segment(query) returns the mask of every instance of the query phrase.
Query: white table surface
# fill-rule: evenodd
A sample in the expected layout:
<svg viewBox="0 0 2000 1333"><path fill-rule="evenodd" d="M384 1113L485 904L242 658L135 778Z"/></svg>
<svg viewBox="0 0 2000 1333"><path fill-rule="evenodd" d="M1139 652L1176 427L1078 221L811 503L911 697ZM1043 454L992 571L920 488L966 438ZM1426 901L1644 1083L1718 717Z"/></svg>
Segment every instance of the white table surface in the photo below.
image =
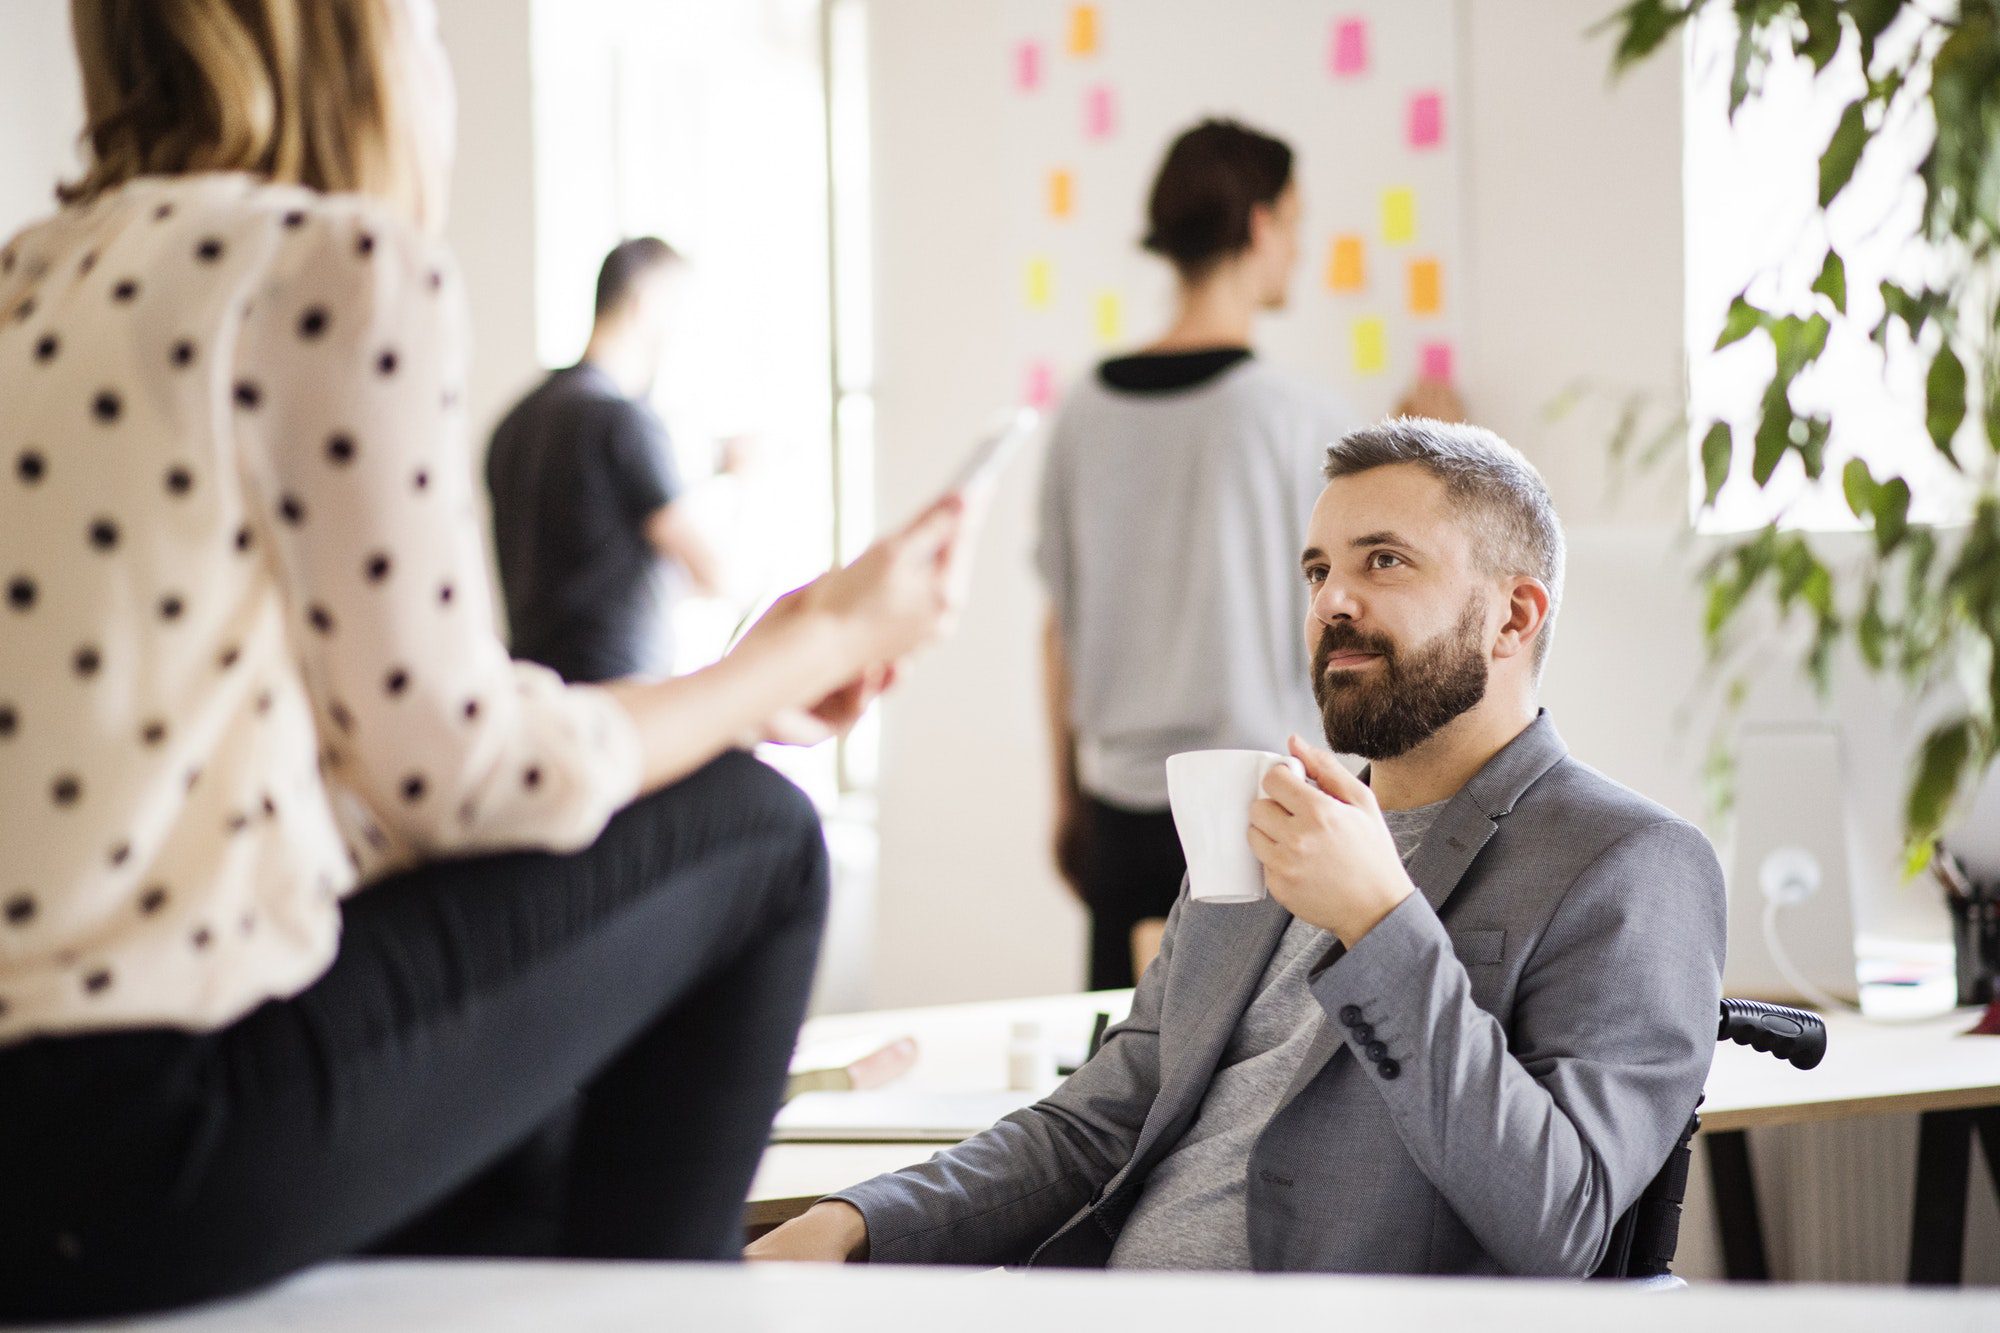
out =
<svg viewBox="0 0 2000 1333"><path fill-rule="evenodd" d="M1132 1329L1152 1333L1233 1333L1237 1330L1531 1330L1535 1333L1766 1333L1798 1329L1821 1333L1879 1333L1886 1329L1942 1333L1989 1333L2000 1326L2000 1292L1794 1286L1699 1286L1676 1292L1633 1291L1617 1284L1241 1275L1014 1273L862 1266L589 1264L376 1261L329 1266L248 1298L162 1318L64 1327L229 1333L388 1333L392 1331L507 1333L741 1330L745 1333L1048 1333L1064 1329Z"/></svg>
<svg viewBox="0 0 2000 1333"><path fill-rule="evenodd" d="M1718 1044L1701 1114L1705 1132L1861 1116L2000 1104L2000 1037L1962 1036L1977 1018L1978 1010L1959 1010L1919 1022L1880 1023L1849 1014L1828 1014L1829 1048L1824 1062L1811 1072L1735 1044ZM1060 1043L1081 1048L1100 1009L1119 1019L1130 1010L1130 990L825 1016L807 1023L801 1047L911 1035L920 1045L916 1066L896 1086L926 1091L968 1091L1006 1086L1006 1048L1014 1022L1035 1022ZM767 1151L752 1190L753 1222L791 1214L757 1207L813 1197L929 1157L937 1143L779 1143Z"/></svg>

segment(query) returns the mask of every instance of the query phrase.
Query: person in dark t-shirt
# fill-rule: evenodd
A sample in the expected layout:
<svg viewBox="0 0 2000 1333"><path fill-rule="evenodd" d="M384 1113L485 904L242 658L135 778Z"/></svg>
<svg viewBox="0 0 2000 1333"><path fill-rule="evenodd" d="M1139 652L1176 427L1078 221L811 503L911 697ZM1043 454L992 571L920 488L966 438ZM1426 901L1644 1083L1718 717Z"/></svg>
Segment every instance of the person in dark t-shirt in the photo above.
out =
<svg viewBox="0 0 2000 1333"><path fill-rule="evenodd" d="M494 433L486 464L498 564L514 656L548 665L572 683L668 674L671 660L664 565L676 565L693 592L717 593L721 581L716 552L689 515L663 423L645 400L658 371L666 327L669 286L679 256L662 240L644 236L618 244L605 259L597 281L594 331L578 365L555 371L508 413Z"/></svg>

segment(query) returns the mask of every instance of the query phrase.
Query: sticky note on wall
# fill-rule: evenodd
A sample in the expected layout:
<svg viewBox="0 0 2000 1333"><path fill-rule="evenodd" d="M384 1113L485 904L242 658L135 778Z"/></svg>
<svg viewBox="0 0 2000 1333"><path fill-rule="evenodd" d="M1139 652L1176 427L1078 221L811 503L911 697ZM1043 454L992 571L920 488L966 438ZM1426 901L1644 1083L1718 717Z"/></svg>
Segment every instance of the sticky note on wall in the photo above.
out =
<svg viewBox="0 0 2000 1333"><path fill-rule="evenodd" d="M1352 329L1353 366L1356 373L1366 375L1380 374L1386 367L1386 331L1383 319L1374 317L1355 320Z"/></svg>
<svg viewBox="0 0 2000 1333"><path fill-rule="evenodd" d="M1352 18L1336 20L1333 26L1330 54L1330 72L1337 77L1352 77L1366 72L1368 61L1368 27L1365 19Z"/></svg>
<svg viewBox="0 0 2000 1333"><path fill-rule="evenodd" d="M1435 315L1441 307L1441 279L1439 262L1434 259L1417 259L1411 261L1408 268L1408 302L1411 313L1419 315Z"/></svg>
<svg viewBox="0 0 2000 1333"><path fill-rule="evenodd" d="M1045 310L1051 304L1053 292L1053 277L1052 266L1046 258L1037 257L1027 263L1025 275L1025 300L1030 309Z"/></svg>
<svg viewBox="0 0 2000 1333"><path fill-rule="evenodd" d="M1442 96L1435 92L1422 92L1412 96L1408 106L1407 125L1409 147L1427 148L1437 146L1442 140Z"/></svg>
<svg viewBox="0 0 2000 1333"><path fill-rule="evenodd" d="M1449 343L1431 342L1423 345L1420 354L1421 374L1423 378L1449 382L1453 379L1453 349Z"/></svg>
<svg viewBox="0 0 2000 1333"><path fill-rule="evenodd" d="M1102 139L1110 137L1116 130L1116 100L1112 89L1107 85L1096 85L1086 91L1084 107L1084 131L1087 138Z"/></svg>
<svg viewBox="0 0 2000 1333"><path fill-rule="evenodd" d="M1052 366L1045 360L1038 360L1029 365L1024 380L1022 400L1024 405L1041 411L1051 405L1055 396L1055 378Z"/></svg>
<svg viewBox="0 0 2000 1333"><path fill-rule="evenodd" d="M1049 171L1047 183L1047 207L1052 218L1066 219L1072 216L1074 209L1074 181L1070 171L1058 168Z"/></svg>
<svg viewBox="0 0 2000 1333"><path fill-rule="evenodd" d="M1040 43L1028 41L1019 44L1015 52L1015 87L1022 92L1033 92L1042 85L1042 55Z"/></svg>
<svg viewBox="0 0 2000 1333"><path fill-rule="evenodd" d="M1366 285L1364 243L1359 235L1342 235L1334 238L1329 254L1327 272L1327 286L1335 292L1349 292L1361 290Z"/></svg>
<svg viewBox="0 0 2000 1333"><path fill-rule="evenodd" d="M1093 304L1095 333L1099 343L1109 346L1118 342L1122 333L1122 316L1121 303L1117 292L1106 291L1098 294Z"/></svg>
<svg viewBox="0 0 2000 1333"><path fill-rule="evenodd" d="M1096 54L1099 48L1099 15L1096 6L1085 4L1073 5L1070 11L1067 46L1070 55L1080 57Z"/></svg>
<svg viewBox="0 0 2000 1333"><path fill-rule="evenodd" d="M1382 197L1382 218L1381 223L1384 241L1393 244L1407 243L1414 239L1416 228L1416 204L1413 190L1407 187L1394 187L1384 191Z"/></svg>

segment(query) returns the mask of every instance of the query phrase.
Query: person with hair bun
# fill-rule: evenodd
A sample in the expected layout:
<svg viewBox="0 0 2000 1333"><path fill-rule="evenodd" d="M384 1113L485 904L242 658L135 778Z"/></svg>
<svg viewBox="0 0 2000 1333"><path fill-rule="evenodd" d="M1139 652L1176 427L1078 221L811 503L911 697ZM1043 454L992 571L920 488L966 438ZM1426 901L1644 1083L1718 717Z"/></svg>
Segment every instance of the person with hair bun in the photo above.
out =
<svg viewBox="0 0 2000 1333"><path fill-rule="evenodd" d="M1151 188L1143 246L1172 265L1178 280L1176 312L1165 334L1137 352L1108 360L1069 393L1053 430L1043 481L1037 561L1051 600L1044 649L1057 795L1055 850L1059 870L1090 911L1090 988L1130 987L1150 960L1186 867L1167 801L1164 760L1178 751L1211 748L1275 749L1316 717L1292 604L1274 591L1291 585L1325 447L1357 422L1344 403L1253 355L1253 333L1260 315L1286 306L1298 256L1301 203L1290 146L1233 120L1206 120L1174 140Z"/></svg>

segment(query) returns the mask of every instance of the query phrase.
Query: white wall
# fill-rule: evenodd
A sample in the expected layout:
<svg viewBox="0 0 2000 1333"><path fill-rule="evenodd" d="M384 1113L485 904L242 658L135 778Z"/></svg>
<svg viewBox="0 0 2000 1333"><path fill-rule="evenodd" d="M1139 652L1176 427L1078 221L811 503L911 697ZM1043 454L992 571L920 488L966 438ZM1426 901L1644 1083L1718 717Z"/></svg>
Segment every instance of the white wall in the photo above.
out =
<svg viewBox="0 0 2000 1333"><path fill-rule="evenodd" d="M83 127L81 86L69 33L68 4L63 0L8 0L0 19L0 237L10 236L27 223L54 211L56 181L74 176L82 163L75 145Z"/></svg>

